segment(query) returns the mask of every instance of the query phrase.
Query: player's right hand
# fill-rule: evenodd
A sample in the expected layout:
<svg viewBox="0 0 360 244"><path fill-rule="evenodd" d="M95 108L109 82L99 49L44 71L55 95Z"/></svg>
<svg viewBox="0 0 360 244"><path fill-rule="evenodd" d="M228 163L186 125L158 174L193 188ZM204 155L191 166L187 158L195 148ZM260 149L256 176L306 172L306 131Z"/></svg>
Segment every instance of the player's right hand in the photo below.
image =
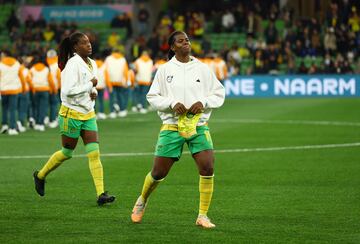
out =
<svg viewBox="0 0 360 244"><path fill-rule="evenodd" d="M177 103L173 108L172 110L177 114L180 115L187 112L187 110L185 106L181 103Z"/></svg>
<svg viewBox="0 0 360 244"><path fill-rule="evenodd" d="M98 81L95 77L90 80L93 84L93 88L94 87L97 85Z"/></svg>

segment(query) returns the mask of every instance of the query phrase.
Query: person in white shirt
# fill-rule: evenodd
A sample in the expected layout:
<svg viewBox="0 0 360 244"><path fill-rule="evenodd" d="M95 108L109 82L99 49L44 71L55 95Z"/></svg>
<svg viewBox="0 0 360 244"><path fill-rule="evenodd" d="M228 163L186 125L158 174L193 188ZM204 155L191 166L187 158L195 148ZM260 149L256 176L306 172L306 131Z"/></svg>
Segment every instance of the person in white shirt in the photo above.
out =
<svg viewBox="0 0 360 244"><path fill-rule="evenodd" d="M214 164L213 145L207 123L210 117L212 109L221 107L224 102L225 96L225 92L224 88L215 75L206 65L190 55L191 47L190 41L185 33L180 31L175 31L170 36L168 42L170 48L167 63L160 66L157 72L147 95L147 99L151 106L156 109L163 123L160 132L156 146L154 164L151 172L146 176L142 191L136 202L132 212L131 218L134 223L141 222L149 196L156 187L166 176L174 163L179 160L182 152L183 145L187 143L190 151L197 165L200 174L199 185L200 195L199 214L195 224L204 228L214 228L215 226L207 216L212 196L213 188L213 180L214 176L213 171Z"/></svg>
<svg viewBox="0 0 360 244"><path fill-rule="evenodd" d="M1 99L2 119L1 121L2 125L0 133L6 133L6 132L10 135L18 135L17 128L16 119L19 93L20 95L23 91L24 85L24 80L22 74L22 69L19 61L10 55L10 51L5 50L1 53L0 68L0 91Z"/></svg>
<svg viewBox="0 0 360 244"><path fill-rule="evenodd" d="M63 161L71 158L80 136L82 137L89 162L89 166L96 189L98 205L113 202L116 198L104 191L103 174L103 168L100 159L96 118L94 107L97 94L96 90L97 80L96 76L97 72L97 67L95 61L89 58L92 52L91 44L88 38L85 34L79 32L75 32L61 42L59 48L59 67L61 71L61 107L59 113L59 125L62 138L62 149L54 153L40 171L35 171L33 175L35 184L35 189L40 196L44 196L45 192L45 177L53 170L60 166Z"/></svg>
<svg viewBox="0 0 360 244"><path fill-rule="evenodd" d="M51 128L55 128L58 126L57 115L59 103L60 78L61 75L60 72L57 61L58 61L57 52L53 49L51 49L47 51L47 56L46 61L50 70L50 73L52 77L54 85L54 89L50 92L49 97L49 105L50 109L49 114L49 127Z"/></svg>
<svg viewBox="0 0 360 244"><path fill-rule="evenodd" d="M136 59L134 63L135 67L135 76L136 84L137 84L139 88L139 92L138 96L139 100L139 104L138 105L140 113L147 113L147 109L146 94L148 93L151 83L153 67L153 61L150 57L148 51L144 50L139 58Z"/></svg>

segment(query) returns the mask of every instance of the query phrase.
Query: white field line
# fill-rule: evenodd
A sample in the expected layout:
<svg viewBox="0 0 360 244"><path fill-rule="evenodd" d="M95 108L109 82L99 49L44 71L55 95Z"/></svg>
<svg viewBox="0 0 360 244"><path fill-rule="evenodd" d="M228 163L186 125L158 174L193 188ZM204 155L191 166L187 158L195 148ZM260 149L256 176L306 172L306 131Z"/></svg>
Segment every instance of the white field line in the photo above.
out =
<svg viewBox="0 0 360 244"><path fill-rule="evenodd" d="M347 126L360 127L360 122L337 121L323 121L301 120L274 120L254 119L210 119L210 124L213 123L255 123L262 124L260 123L269 124L288 124L309 125L317 125L338 126ZM159 121L155 121L151 119L142 118L122 118L124 119L119 119L126 122L141 122L139 123L146 122L155 122L160 124L160 119Z"/></svg>
<svg viewBox="0 0 360 244"><path fill-rule="evenodd" d="M252 119L215 119L211 120L210 118L210 124L211 122L220 123L257 123L278 124L290 124L311 125L321 125L342 126L351 126L360 127L360 122L354 122L330 121L326 121L296 120L272 120Z"/></svg>
<svg viewBox="0 0 360 244"><path fill-rule="evenodd" d="M299 150L323 149L339 148L356 147L360 147L360 142L356 142L354 143L335 144L313 145L296 146L280 147L276 147L254 148L250 148L228 149L221 149L215 150L215 153L236 153L257 152L276 151ZM133 153L102 153L100 157L128 157L145 156L149 156L155 154L152 152L137 152ZM0 156L0 160L3 159L28 159L45 158L49 158L51 155L26 155L22 156ZM74 157L86 157L85 153L78 155L74 155ZM184 154L189 154L189 152L184 152Z"/></svg>

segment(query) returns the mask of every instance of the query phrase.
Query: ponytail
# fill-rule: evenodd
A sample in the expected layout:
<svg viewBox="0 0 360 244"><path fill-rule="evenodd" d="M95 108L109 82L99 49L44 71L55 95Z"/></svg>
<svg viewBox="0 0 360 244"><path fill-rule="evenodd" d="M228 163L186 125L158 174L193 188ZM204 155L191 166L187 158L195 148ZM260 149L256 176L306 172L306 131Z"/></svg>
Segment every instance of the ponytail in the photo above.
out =
<svg viewBox="0 0 360 244"><path fill-rule="evenodd" d="M68 60L68 59L72 57L74 52L74 46L78 43L79 39L85 35L86 34L84 34L80 32L77 32L73 33L69 36L64 38L61 42L59 46L59 50L58 67L60 68L61 72L65 67Z"/></svg>
<svg viewBox="0 0 360 244"><path fill-rule="evenodd" d="M58 66L61 71L64 69L66 64L68 60L72 50L71 51L70 41L70 37L68 36L69 37L65 37L61 42L59 46L59 55Z"/></svg>
<svg viewBox="0 0 360 244"><path fill-rule="evenodd" d="M168 56L167 54L168 58L168 60L172 59L172 58L175 54L175 53L172 49L171 51L171 46L168 52Z"/></svg>
<svg viewBox="0 0 360 244"><path fill-rule="evenodd" d="M174 43L175 41L175 37L179 34L184 34L184 32L180 31L175 31L171 33L168 39L169 50L168 51L168 60L170 60L175 54L175 53L171 48L171 47Z"/></svg>

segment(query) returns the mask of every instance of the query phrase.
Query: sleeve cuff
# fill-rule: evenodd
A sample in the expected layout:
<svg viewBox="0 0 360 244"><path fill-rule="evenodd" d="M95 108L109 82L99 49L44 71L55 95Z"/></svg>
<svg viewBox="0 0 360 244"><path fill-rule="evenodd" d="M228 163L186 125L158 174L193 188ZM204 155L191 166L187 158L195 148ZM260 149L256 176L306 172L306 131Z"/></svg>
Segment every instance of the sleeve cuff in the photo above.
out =
<svg viewBox="0 0 360 244"><path fill-rule="evenodd" d="M178 102L176 101L174 101L170 103L170 109L173 109L174 107Z"/></svg>

